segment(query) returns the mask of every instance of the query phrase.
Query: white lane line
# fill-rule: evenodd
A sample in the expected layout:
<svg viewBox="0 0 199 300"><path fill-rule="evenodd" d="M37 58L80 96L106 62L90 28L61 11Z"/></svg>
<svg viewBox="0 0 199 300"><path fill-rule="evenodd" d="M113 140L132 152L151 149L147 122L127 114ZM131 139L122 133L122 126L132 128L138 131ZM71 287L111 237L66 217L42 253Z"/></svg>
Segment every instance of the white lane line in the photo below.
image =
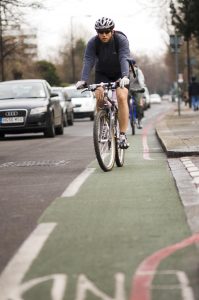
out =
<svg viewBox="0 0 199 300"><path fill-rule="evenodd" d="M144 134L142 138L143 150L143 158L146 160L151 160L149 152L149 149L147 140L147 136L145 135Z"/></svg>
<svg viewBox="0 0 199 300"><path fill-rule="evenodd" d="M78 191L81 186L85 181L95 170L95 168L88 168L86 169L72 181L66 189L61 196L62 197L71 197L75 195Z"/></svg>
<svg viewBox="0 0 199 300"><path fill-rule="evenodd" d="M36 228L21 246L5 268L0 277L0 299L5 300L9 299L9 295L18 288L23 279L24 276L30 267L33 261L38 255L49 236L54 229L57 223L40 223Z"/></svg>

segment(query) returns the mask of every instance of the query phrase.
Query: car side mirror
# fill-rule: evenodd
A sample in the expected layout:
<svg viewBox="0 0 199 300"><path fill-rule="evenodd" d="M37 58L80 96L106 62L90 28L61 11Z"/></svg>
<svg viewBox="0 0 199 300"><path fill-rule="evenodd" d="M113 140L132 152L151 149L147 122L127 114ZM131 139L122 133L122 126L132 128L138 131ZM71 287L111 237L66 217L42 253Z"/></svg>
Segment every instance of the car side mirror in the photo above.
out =
<svg viewBox="0 0 199 300"><path fill-rule="evenodd" d="M50 95L50 97L58 97L58 94L54 92L51 92Z"/></svg>

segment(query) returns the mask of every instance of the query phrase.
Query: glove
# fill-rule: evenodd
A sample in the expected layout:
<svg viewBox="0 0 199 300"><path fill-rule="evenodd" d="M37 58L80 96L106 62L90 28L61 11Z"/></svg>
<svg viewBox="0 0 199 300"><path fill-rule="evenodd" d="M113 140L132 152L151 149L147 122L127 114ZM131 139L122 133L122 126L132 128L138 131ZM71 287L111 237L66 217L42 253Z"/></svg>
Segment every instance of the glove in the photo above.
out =
<svg viewBox="0 0 199 300"><path fill-rule="evenodd" d="M86 82L84 81L79 81L76 83L76 87L77 89L81 89L85 88L86 84Z"/></svg>
<svg viewBox="0 0 199 300"><path fill-rule="evenodd" d="M125 76L121 79L120 80L120 84L119 82L120 88L124 88L125 86L129 84L129 78L126 76Z"/></svg>

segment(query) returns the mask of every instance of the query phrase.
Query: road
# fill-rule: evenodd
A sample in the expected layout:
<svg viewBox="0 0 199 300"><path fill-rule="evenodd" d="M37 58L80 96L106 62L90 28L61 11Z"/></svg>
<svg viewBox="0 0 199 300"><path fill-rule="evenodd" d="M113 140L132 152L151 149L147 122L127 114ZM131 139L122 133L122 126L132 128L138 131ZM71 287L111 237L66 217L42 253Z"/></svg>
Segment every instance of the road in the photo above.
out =
<svg viewBox="0 0 199 300"><path fill-rule="evenodd" d="M75 126L66 128L64 136L53 139L32 138L22 139L13 138L2 142L2 153L1 172L5 174L1 180L1 190L5 187L5 197L1 204L3 206L2 217L9 235L9 242L4 232L0 232L3 241L4 261L8 261L24 239L29 237L4 270L0 278L1 300L16 299L24 293L24 299L49 299L50 292L53 300L71 299L78 300L91 300L95 299L110 300L163 300L170 299L197 300L199 295L198 274L198 253L194 243L197 238L192 236L167 160L155 135L154 126L171 104L165 103L161 105L155 105L145 113L144 128L137 132L135 136L128 135L131 147L126 152L125 166L121 168L115 167L111 172L103 173L94 159L92 143L92 123L84 120L75 122ZM85 180L78 190L73 189L79 181L73 181L80 173ZM10 245L9 255L4 248ZM30 166L20 166L29 162ZM85 177L85 169L90 174ZM33 162L39 163L36 167Z"/></svg>
<svg viewBox="0 0 199 300"><path fill-rule="evenodd" d="M0 142L1 147L0 158L0 188L1 192L0 201L0 218L1 222L0 231L0 272L4 268L9 259L35 227L39 217L55 198L61 195L71 181L86 168L87 164L94 159L94 155L91 137L92 131L92 122L85 120L75 122L73 126L65 128L65 134L52 139L43 138L42 134L27 135L9 136L4 140Z"/></svg>

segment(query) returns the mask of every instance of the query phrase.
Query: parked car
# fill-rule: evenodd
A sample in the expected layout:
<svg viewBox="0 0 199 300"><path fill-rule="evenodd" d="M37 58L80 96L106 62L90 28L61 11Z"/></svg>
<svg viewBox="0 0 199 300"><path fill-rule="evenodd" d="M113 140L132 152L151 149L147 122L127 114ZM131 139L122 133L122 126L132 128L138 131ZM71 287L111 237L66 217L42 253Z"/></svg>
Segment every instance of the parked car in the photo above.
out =
<svg viewBox="0 0 199 300"><path fill-rule="evenodd" d="M70 98L68 96L63 87L52 87L52 91L58 94L58 98L62 107L64 119L64 127L68 126L69 125L73 125L74 120L74 116L73 105Z"/></svg>
<svg viewBox="0 0 199 300"><path fill-rule="evenodd" d="M165 101L170 101L171 103L172 99L172 96L169 94L165 94L162 96L162 100Z"/></svg>
<svg viewBox="0 0 199 300"><path fill-rule="evenodd" d="M94 95L91 91L87 91L83 92L81 90L77 90L75 86L64 87L66 93L71 100L74 108L74 117L77 118L83 118L88 117L91 119L89 120L94 120L94 117L96 109L96 100Z"/></svg>
<svg viewBox="0 0 199 300"><path fill-rule="evenodd" d="M155 93L156 94L151 94L150 97L150 102L151 104L156 103L160 104L162 102L161 97L159 94Z"/></svg>
<svg viewBox="0 0 199 300"><path fill-rule="evenodd" d="M61 104L56 98L58 94L52 92L51 87L46 80L38 79L29 79L25 80L19 80L5 81L0 83L0 135L1 139L5 134L28 133L39 132L43 132L45 137L53 137L57 134L63 134L63 117Z"/></svg>

